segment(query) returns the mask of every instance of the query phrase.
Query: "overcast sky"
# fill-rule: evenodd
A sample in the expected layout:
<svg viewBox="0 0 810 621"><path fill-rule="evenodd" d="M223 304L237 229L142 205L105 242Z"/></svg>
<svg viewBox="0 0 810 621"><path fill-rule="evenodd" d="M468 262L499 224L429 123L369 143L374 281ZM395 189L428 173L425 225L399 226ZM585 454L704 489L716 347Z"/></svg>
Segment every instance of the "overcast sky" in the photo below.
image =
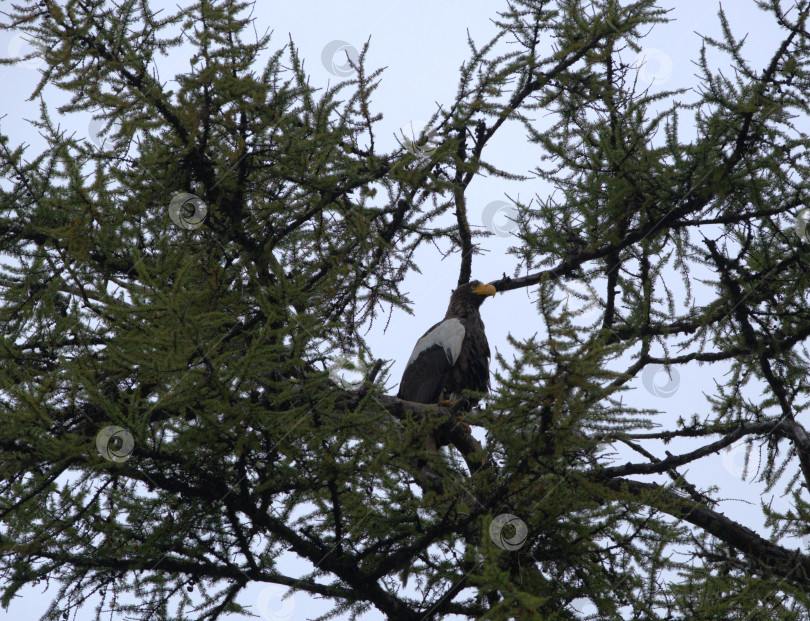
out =
<svg viewBox="0 0 810 621"><path fill-rule="evenodd" d="M312 85L324 87L344 78L342 50L359 49L370 39L367 68L387 67L374 97L375 111L384 115L377 128L381 149L395 147L395 135L403 128L418 127L436 110L436 103L451 104L458 85L458 68L468 57L467 34L481 44L496 32L490 20L504 4L491 1L406 1L337 3L313 0L309 2L258 2L254 12L257 32L273 29L273 50L292 38L305 61ZM375 357L393 361L390 389L393 393L416 338L444 315L448 298L458 276L458 255L443 260L434 250L426 249L418 257L423 274L409 277L405 286L413 303L414 315L401 312L376 320L367 337ZM658 26L645 41L647 64L641 68L640 80L651 83L651 89L694 87L700 39L696 32L718 36L717 0L670 0L673 22ZM503 209L494 214L487 206L511 196L526 199L537 194L544 197L550 189L536 181L507 183L499 179L475 179L467 195L472 225L498 228L505 235L488 238L482 245L488 254L474 258L473 277L487 282L514 271L516 260L505 252L511 242ZM713 373L696 365L680 369L679 377L669 380L662 374L637 378L626 400L633 405L656 408L673 416L709 411L703 393L714 393ZM35 61L25 66L0 68L1 131L11 137L12 146L25 141L35 153L46 147L25 119L38 119L38 103L26 100L39 78ZM534 290L519 290L487 300L482 309L491 348L509 356L507 333L523 338L545 331L533 307ZM749 34L745 55L758 67L766 65L780 37L772 21L756 9L753 0L728 1L726 10L737 35ZM687 470L690 481L700 487L721 486L723 498L759 501L759 492L741 479L742 452L706 458ZM301 593L282 601L283 587L253 584L242 595L240 602L256 606L256 612L269 621L309 619L325 612L328 606ZM538 162L538 149L523 142L521 132L508 129L489 146L489 159L502 169L527 174ZM24 589L2 618L25 620L39 618L56 592L39 588ZM760 512L732 499L719 507L731 517L763 532ZM94 140L97 128L88 114L58 119L63 127ZM0 54L14 57L30 48L19 35L0 31ZM160 61L162 79L188 70L188 57L173 51L171 58ZM55 107L66 99L62 93L45 91L54 120L58 118ZM308 566L291 559L291 574ZM686 113L681 121L688 136L691 119ZM86 621L92 617L92 610L86 610L76 619ZM382 619L375 609L362 618ZM153 7L173 7L174 3L153 3ZM681 282L675 279L671 285L678 291Z"/></svg>

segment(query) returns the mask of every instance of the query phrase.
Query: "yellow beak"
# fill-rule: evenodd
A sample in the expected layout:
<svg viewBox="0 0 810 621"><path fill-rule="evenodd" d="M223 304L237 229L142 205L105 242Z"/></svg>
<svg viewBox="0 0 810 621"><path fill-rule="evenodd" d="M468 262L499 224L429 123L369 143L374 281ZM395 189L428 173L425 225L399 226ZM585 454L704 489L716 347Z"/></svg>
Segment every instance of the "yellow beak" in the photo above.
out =
<svg viewBox="0 0 810 621"><path fill-rule="evenodd" d="M490 284L482 284L472 290L472 292L479 295L494 296L497 292L495 287Z"/></svg>

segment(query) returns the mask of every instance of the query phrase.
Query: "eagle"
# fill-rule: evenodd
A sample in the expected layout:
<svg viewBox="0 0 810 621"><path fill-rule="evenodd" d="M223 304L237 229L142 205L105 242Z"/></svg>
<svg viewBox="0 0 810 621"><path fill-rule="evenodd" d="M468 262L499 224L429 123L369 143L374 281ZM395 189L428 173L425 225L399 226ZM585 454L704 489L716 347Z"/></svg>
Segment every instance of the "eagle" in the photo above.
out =
<svg viewBox="0 0 810 621"><path fill-rule="evenodd" d="M447 312L443 320L433 326L418 340L406 365L399 387L397 398L413 402L433 404L441 402L453 402L464 399L465 410L471 408L476 403L463 393L464 389L486 394L489 390L489 371L490 351L479 309L486 298L495 295L497 289L492 285L475 280L457 287L451 295Z"/></svg>

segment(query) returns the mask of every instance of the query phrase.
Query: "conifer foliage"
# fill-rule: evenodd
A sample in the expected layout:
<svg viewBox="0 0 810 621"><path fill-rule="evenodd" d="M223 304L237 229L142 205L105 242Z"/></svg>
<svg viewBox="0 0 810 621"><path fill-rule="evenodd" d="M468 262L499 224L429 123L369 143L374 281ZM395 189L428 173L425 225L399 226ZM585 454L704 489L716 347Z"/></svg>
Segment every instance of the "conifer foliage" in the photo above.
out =
<svg viewBox="0 0 810 621"><path fill-rule="evenodd" d="M513 0L494 15L499 34L483 46L471 40L455 100L440 106L424 134L385 153L378 146L374 92L384 74L367 66L368 43L351 63L351 74L331 85L313 85L293 41L280 45L253 22L249 3L206 0L159 13L145 0L18 0L0 19L3 28L26 32L46 66L32 98L41 112L32 126L49 144L38 154L0 134L0 600L6 607L22 587L47 582L58 591L45 618L54 621L96 606L97 618L161 620L242 618L256 607L243 593L253 583L275 584L327 600L346 619L374 609L389 619L578 619L586 602L593 619L799 619L809 617L810 551L795 542L810 533L810 437L807 432L810 259L808 137L800 131L808 113L808 2L759 2L762 18L776 23L783 34L767 59L751 59L721 10L722 37L696 51L696 89L679 93L646 88L633 61L668 15L654 0ZM538 300L535 336L512 340L517 356L498 360L492 394L465 418L486 439L480 443L458 426L449 407L405 403L388 394L384 366L364 339L368 325L410 305L400 283L414 270L416 249L431 244L458 262L460 284L489 272L467 204L470 182L484 174L531 185L538 176L555 190L515 206L514 273L493 283L506 296L530 293ZM716 379L703 407L671 418L627 405L622 392L658 365L672 372L699 366ZM747 448L752 522L761 534L723 513L724 491L690 483L687 469L742 442ZM520 129L539 156L521 171L501 170L486 148L505 127ZM66 132L55 115L92 114L102 124L101 141ZM157 70L167 55L190 51L187 72L168 77ZM418 472L424 462L442 482L441 493L420 488ZM424 439L439 432L450 444L439 452L426 452ZM54 111L45 96L57 89L70 98ZM724 56L722 72L712 65L707 49ZM695 138L684 139L683 121L695 124ZM351 360L362 381L344 379ZM759 502L762 489L781 503ZM569 301L587 302L588 315Z"/></svg>

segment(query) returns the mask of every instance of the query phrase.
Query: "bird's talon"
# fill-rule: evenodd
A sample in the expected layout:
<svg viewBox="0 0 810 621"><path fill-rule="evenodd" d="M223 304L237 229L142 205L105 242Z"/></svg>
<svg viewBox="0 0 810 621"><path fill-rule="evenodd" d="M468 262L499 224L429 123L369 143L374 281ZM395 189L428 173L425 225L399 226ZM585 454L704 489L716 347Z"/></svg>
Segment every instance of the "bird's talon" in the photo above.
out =
<svg viewBox="0 0 810 621"><path fill-rule="evenodd" d="M457 417L458 422L465 430L469 435L471 432L471 426L463 420L463 415L461 414L456 414L456 419Z"/></svg>

